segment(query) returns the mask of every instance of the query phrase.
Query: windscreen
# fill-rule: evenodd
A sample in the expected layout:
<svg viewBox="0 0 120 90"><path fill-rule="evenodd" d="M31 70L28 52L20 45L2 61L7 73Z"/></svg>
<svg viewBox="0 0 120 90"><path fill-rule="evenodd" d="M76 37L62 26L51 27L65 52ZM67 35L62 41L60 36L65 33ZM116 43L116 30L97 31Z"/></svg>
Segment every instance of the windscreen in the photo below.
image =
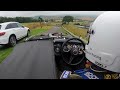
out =
<svg viewBox="0 0 120 90"><path fill-rule="evenodd" d="M66 58L71 59L73 58L68 58L74 56L71 54L75 54L75 59L78 59L76 55L80 56L79 55L83 56L84 54L87 55L88 50L87 46L91 46L91 42L93 42L93 44L97 44L91 39L96 35L95 31L95 35L91 35L92 30L96 30L96 28L93 28L92 22L101 14L105 12L106 11L1 11L0 14L0 45L0 79L37 79L48 79L59 78L61 71L68 69L72 71L80 65L75 66L71 66L66 64L62 59L62 55L61 53L63 51L61 47L63 43L64 42L69 39L74 38L79 38L84 44L84 46L79 43L75 40L71 40L71 43L68 43L67 48L68 49L72 49L73 52L71 52L65 53ZM14 35L10 36L8 34L11 30ZM85 66L83 61L83 65L78 69L82 69L83 66ZM61 52L56 55L56 51L55 49L57 49L57 52ZM85 61L90 59L85 57ZM95 54L94 57L95 57L99 56ZM56 44L57 42L57 48L56 48ZM6 37L10 37L11 38L6 38ZM92 29L88 29L92 27ZM56 59L60 59L60 61L58 60ZM91 48L94 49L95 47ZM17 37L14 36L17 35ZM82 59L81 56L80 59ZM5 44L10 44L8 45ZM73 62L74 64L74 59Z"/></svg>
<svg viewBox="0 0 120 90"><path fill-rule="evenodd" d="M91 23L88 31L87 32L88 41L87 46L89 44L90 40L90 34L92 34L92 27L93 23Z"/></svg>
<svg viewBox="0 0 120 90"><path fill-rule="evenodd" d="M1 29L1 24L0 26L0 31Z"/></svg>

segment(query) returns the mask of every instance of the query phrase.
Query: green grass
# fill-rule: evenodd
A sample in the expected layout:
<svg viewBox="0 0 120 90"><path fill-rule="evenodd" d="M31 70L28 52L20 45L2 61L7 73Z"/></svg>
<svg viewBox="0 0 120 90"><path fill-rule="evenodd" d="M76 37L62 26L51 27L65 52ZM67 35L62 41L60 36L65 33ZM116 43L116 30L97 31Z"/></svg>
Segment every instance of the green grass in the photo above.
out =
<svg viewBox="0 0 120 90"><path fill-rule="evenodd" d="M31 35L35 35L40 34L46 31L47 30L41 29L38 28L38 29L31 30Z"/></svg>
<svg viewBox="0 0 120 90"><path fill-rule="evenodd" d="M68 24L70 25L64 25L64 29L65 28L69 31L75 35L79 36L86 40L89 39L85 36L87 36L87 29L81 28L79 28L72 24Z"/></svg>
<svg viewBox="0 0 120 90"><path fill-rule="evenodd" d="M1 47L0 50L0 63L12 52L13 48L14 47L7 48L9 47Z"/></svg>
<svg viewBox="0 0 120 90"><path fill-rule="evenodd" d="M60 33L61 31L64 35L68 35L68 32L66 31L61 27L59 31Z"/></svg>

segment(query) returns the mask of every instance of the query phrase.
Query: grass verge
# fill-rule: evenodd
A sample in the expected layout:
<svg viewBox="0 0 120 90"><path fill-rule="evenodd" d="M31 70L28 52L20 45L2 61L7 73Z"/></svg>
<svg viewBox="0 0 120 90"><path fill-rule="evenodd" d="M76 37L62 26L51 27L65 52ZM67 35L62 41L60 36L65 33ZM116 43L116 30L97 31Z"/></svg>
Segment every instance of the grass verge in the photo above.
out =
<svg viewBox="0 0 120 90"><path fill-rule="evenodd" d="M77 36L81 37L86 40L88 40L87 37L87 29L75 27L77 26L70 24L68 25L63 25L64 29L65 28L72 33Z"/></svg>
<svg viewBox="0 0 120 90"><path fill-rule="evenodd" d="M13 48L13 47L8 48L6 47L1 47L0 50L0 63L12 52Z"/></svg>

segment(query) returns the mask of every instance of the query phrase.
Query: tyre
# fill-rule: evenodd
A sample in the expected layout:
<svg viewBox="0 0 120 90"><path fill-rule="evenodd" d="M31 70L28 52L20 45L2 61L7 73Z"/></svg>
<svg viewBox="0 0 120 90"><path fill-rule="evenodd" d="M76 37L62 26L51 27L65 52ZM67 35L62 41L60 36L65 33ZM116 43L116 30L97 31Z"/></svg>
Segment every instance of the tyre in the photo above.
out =
<svg viewBox="0 0 120 90"><path fill-rule="evenodd" d="M30 30L28 30L27 34L27 38L28 37L31 35Z"/></svg>
<svg viewBox="0 0 120 90"><path fill-rule="evenodd" d="M9 46L14 47L16 45L17 41L15 36L13 34L11 37L10 35L9 42Z"/></svg>

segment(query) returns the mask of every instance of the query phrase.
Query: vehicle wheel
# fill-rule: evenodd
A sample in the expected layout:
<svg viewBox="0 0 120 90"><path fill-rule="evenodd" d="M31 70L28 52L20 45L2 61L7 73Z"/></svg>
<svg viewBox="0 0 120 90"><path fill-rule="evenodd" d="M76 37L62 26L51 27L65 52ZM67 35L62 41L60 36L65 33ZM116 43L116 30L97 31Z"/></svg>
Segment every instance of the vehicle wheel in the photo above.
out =
<svg viewBox="0 0 120 90"><path fill-rule="evenodd" d="M16 45L17 41L15 36L13 34L11 37L10 35L9 42L9 46L14 47Z"/></svg>
<svg viewBox="0 0 120 90"><path fill-rule="evenodd" d="M30 35L30 30L28 30L27 35L28 38L31 34Z"/></svg>

